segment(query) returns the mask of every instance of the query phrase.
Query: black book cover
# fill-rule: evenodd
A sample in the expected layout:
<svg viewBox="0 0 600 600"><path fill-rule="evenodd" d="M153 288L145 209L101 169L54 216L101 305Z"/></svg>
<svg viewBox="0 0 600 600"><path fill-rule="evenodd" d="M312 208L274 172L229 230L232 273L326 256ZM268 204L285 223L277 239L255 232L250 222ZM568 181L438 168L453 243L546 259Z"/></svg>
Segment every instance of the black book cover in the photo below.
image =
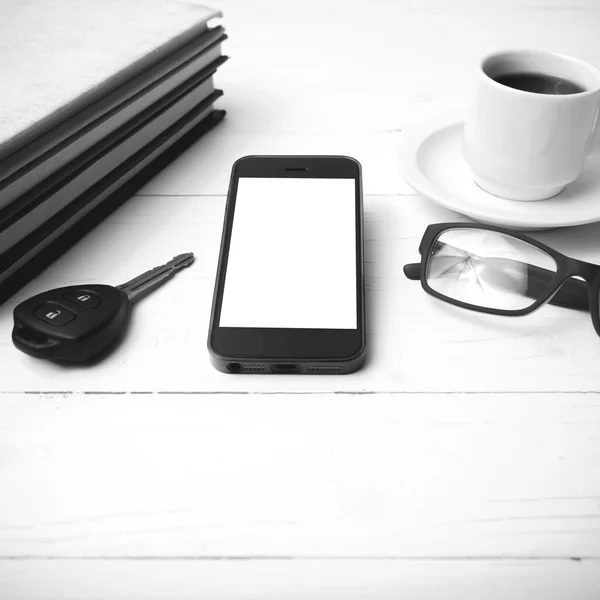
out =
<svg viewBox="0 0 600 600"><path fill-rule="evenodd" d="M200 137L209 131L223 119L225 111L211 109L210 102L206 101L197 107L113 172L12 248L0 256L0 303L4 302L20 288L48 266L142 187Z"/></svg>

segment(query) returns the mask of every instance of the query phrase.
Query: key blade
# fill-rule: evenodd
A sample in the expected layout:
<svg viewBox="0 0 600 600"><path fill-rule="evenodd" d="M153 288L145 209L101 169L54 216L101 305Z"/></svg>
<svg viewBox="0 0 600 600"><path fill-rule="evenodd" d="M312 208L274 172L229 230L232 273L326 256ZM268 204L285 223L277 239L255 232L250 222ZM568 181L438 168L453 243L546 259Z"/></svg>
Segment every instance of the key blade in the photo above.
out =
<svg viewBox="0 0 600 600"><path fill-rule="evenodd" d="M139 299L152 291L164 283L180 270L189 266L193 263L195 258L193 253L186 253L177 256L163 265L154 268L117 287L125 292L128 296L130 300Z"/></svg>
<svg viewBox="0 0 600 600"><path fill-rule="evenodd" d="M194 254L190 252L181 254L175 257L170 261L164 265L165 267L169 266L176 272L191 265L195 259Z"/></svg>

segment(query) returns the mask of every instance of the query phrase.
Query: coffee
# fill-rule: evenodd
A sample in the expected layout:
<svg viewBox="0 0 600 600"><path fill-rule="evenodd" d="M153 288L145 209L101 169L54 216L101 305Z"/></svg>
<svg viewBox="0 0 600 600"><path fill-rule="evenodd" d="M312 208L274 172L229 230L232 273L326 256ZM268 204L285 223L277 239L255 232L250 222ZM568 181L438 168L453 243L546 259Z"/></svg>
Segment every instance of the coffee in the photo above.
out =
<svg viewBox="0 0 600 600"><path fill-rule="evenodd" d="M540 73L530 72L522 72L518 73L508 73L494 77L494 81L511 88L532 93L552 95L566 95L584 92L585 88L574 82L557 76Z"/></svg>

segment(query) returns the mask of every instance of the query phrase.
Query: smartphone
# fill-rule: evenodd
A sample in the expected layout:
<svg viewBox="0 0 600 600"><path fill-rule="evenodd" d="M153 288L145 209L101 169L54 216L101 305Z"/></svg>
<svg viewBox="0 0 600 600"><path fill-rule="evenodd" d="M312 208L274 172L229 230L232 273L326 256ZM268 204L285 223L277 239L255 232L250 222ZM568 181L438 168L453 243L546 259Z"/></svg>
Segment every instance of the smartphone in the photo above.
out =
<svg viewBox="0 0 600 600"><path fill-rule="evenodd" d="M363 213L361 167L357 160L341 156L249 156L239 159L233 166L228 194L209 330L208 345L211 362L218 370L229 373L301 373L306 374L349 373L357 370L364 362L366 345L363 257Z"/></svg>

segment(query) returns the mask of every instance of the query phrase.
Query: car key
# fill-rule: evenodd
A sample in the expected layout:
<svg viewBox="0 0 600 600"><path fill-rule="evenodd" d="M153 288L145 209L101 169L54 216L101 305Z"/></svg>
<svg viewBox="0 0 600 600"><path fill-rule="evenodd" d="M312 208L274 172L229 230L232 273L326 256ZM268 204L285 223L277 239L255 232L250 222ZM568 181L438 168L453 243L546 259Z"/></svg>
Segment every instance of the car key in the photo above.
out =
<svg viewBox="0 0 600 600"><path fill-rule="evenodd" d="M117 287L93 284L58 288L41 293L20 303L14 310L14 326L12 334L13 343L20 350L32 356L56 361L83 362L98 356L119 340L127 325L133 304L156 289L180 270L190 265L195 260L192 252L177 256L164 265L152 269Z"/></svg>

